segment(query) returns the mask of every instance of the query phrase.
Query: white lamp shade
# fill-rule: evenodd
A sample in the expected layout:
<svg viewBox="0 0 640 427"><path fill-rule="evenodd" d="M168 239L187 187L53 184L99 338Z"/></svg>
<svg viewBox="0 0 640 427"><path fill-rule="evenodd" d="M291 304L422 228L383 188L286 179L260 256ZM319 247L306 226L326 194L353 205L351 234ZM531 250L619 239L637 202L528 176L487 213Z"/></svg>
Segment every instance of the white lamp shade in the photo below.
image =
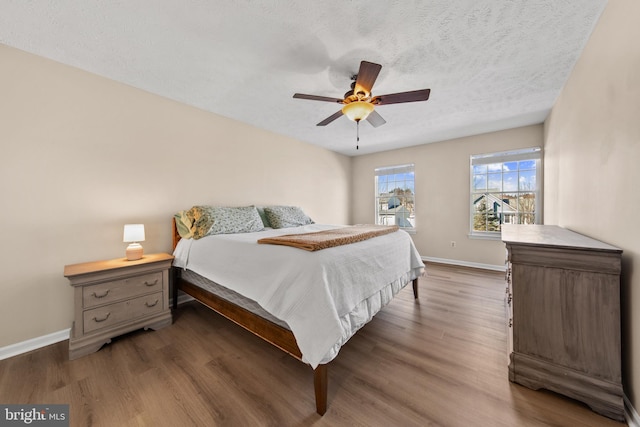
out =
<svg viewBox="0 0 640 427"><path fill-rule="evenodd" d="M374 110L374 105L368 102L362 101L355 101L345 105L342 109L343 114L345 114L350 120L354 121L358 121L366 119L370 113Z"/></svg>
<svg viewBox="0 0 640 427"><path fill-rule="evenodd" d="M123 242L140 242L145 240L145 233L143 224L125 224L124 229Z"/></svg>

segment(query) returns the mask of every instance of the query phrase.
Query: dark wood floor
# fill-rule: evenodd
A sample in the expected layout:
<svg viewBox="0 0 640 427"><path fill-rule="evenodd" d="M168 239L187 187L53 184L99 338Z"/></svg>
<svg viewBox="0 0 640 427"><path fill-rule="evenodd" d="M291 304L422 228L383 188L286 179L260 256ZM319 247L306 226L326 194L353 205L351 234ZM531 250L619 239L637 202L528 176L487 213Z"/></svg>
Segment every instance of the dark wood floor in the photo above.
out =
<svg viewBox="0 0 640 427"><path fill-rule="evenodd" d="M410 286L349 341L329 367L328 412L322 417L316 414L311 369L194 302L181 305L174 315L174 325L158 331L138 331L116 339L97 353L69 362L66 341L0 362L0 403L69 403L72 426L308 426L623 426L596 414L582 404L546 391L533 391L507 381L507 366L503 274L429 264L427 277L420 280L420 303L414 301Z"/></svg>

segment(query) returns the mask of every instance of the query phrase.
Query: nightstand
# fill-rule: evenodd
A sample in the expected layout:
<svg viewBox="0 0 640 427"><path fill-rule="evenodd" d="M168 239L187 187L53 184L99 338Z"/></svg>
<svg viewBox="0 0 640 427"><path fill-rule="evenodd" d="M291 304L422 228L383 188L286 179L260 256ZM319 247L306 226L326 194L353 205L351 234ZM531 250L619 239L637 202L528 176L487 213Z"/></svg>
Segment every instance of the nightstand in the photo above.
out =
<svg viewBox="0 0 640 427"><path fill-rule="evenodd" d="M74 359L90 354L100 349L103 345L111 342L111 338L141 328L157 330L172 323L172 319L168 301L170 269L174 257L168 254L161 253L145 255L141 260L129 261L125 258L68 265L64 267L64 275L74 288L74 304L75 308L74 321L69 340L69 358Z"/></svg>

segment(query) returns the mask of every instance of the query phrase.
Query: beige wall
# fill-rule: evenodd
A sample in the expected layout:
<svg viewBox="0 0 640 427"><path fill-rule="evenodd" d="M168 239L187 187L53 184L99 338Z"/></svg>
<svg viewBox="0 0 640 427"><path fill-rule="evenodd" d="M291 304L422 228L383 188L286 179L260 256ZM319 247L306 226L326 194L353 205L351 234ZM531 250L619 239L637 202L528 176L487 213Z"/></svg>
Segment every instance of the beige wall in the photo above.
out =
<svg viewBox="0 0 640 427"><path fill-rule="evenodd" d="M1 155L0 179L2 244L0 248L1 272L0 347L69 328L72 320L72 291L62 273L65 264L124 256L125 244L121 242L123 223L145 223L147 237L144 246L146 252L170 251L170 220L173 212L199 204L241 205L246 204L293 204L301 206L318 222L345 223L349 220L350 158L211 114L57 63L0 45L0 149Z"/></svg>
<svg viewBox="0 0 640 427"><path fill-rule="evenodd" d="M636 0L610 0L579 60L545 124L545 221L549 224L557 224L617 246L623 249L622 305L623 309L623 375L626 393L635 408L639 407L638 395L640 391L640 309L640 235L640 167L640 27L637 22L640 11L640 3Z"/></svg>
<svg viewBox="0 0 640 427"><path fill-rule="evenodd" d="M445 260L453 260L471 265L494 266L504 266L504 246L501 241L474 239L468 237L470 223L469 216L470 155L495 152L519 148L543 146L543 125L525 127L480 135L357 157L353 159L353 179L352 183L353 205L352 217L354 223L374 222L374 169L378 167L415 163L416 233L413 237L421 256ZM450 241L456 241L456 248L451 247Z"/></svg>
<svg viewBox="0 0 640 427"><path fill-rule="evenodd" d="M169 219L174 211L196 204L290 203L300 205L317 221L335 223L373 221L373 170L377 167L413 162L416 166L417 246L422 256L489 265L502 265L504 252L501 242L468 239L469 155L541 145L544 137L544 212L546 224L558 224L621 247L624 251L623 300L623 342L625 391L637 409L640 384L640 311L631 309L640 305L640 236L638 195L640 148L640 27L634 22L640 11L638 0L611 0L544 127L534 126L358 157L351 159L196 109L0 45L0 118L1 159L0 178L2 244L0 250L2 309L0 313L0 347L71 327L73 294L62 274L64 264L123 256L125 244L120 241L124 222L144 222L147 230L146 252L170 251ZM448 245L451 240L458 242L455 250Z"/></svg>

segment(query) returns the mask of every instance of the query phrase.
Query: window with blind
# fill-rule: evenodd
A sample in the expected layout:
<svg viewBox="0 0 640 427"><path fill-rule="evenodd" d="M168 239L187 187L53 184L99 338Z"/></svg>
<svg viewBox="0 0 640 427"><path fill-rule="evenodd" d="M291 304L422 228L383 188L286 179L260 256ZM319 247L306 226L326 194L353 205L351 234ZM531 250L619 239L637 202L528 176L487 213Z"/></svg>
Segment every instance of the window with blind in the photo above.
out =
<svg viewBox="0 0 640 427"><path fill-rule="evenodd" d="M415 187L414 164L407 164L398 166L375 168L375 218L376 224L385 225L396 225L408 231L415 230Z"/></svg>
<svg viewBox="0 0 640 427"><path fill-rule="evenodd" d="M470 224L471 236L480 237L500 237L501 224L538 224L542 221L540 217L541 197L541 149L537 147L505 152L476 155L471 156Z"/></svg>

